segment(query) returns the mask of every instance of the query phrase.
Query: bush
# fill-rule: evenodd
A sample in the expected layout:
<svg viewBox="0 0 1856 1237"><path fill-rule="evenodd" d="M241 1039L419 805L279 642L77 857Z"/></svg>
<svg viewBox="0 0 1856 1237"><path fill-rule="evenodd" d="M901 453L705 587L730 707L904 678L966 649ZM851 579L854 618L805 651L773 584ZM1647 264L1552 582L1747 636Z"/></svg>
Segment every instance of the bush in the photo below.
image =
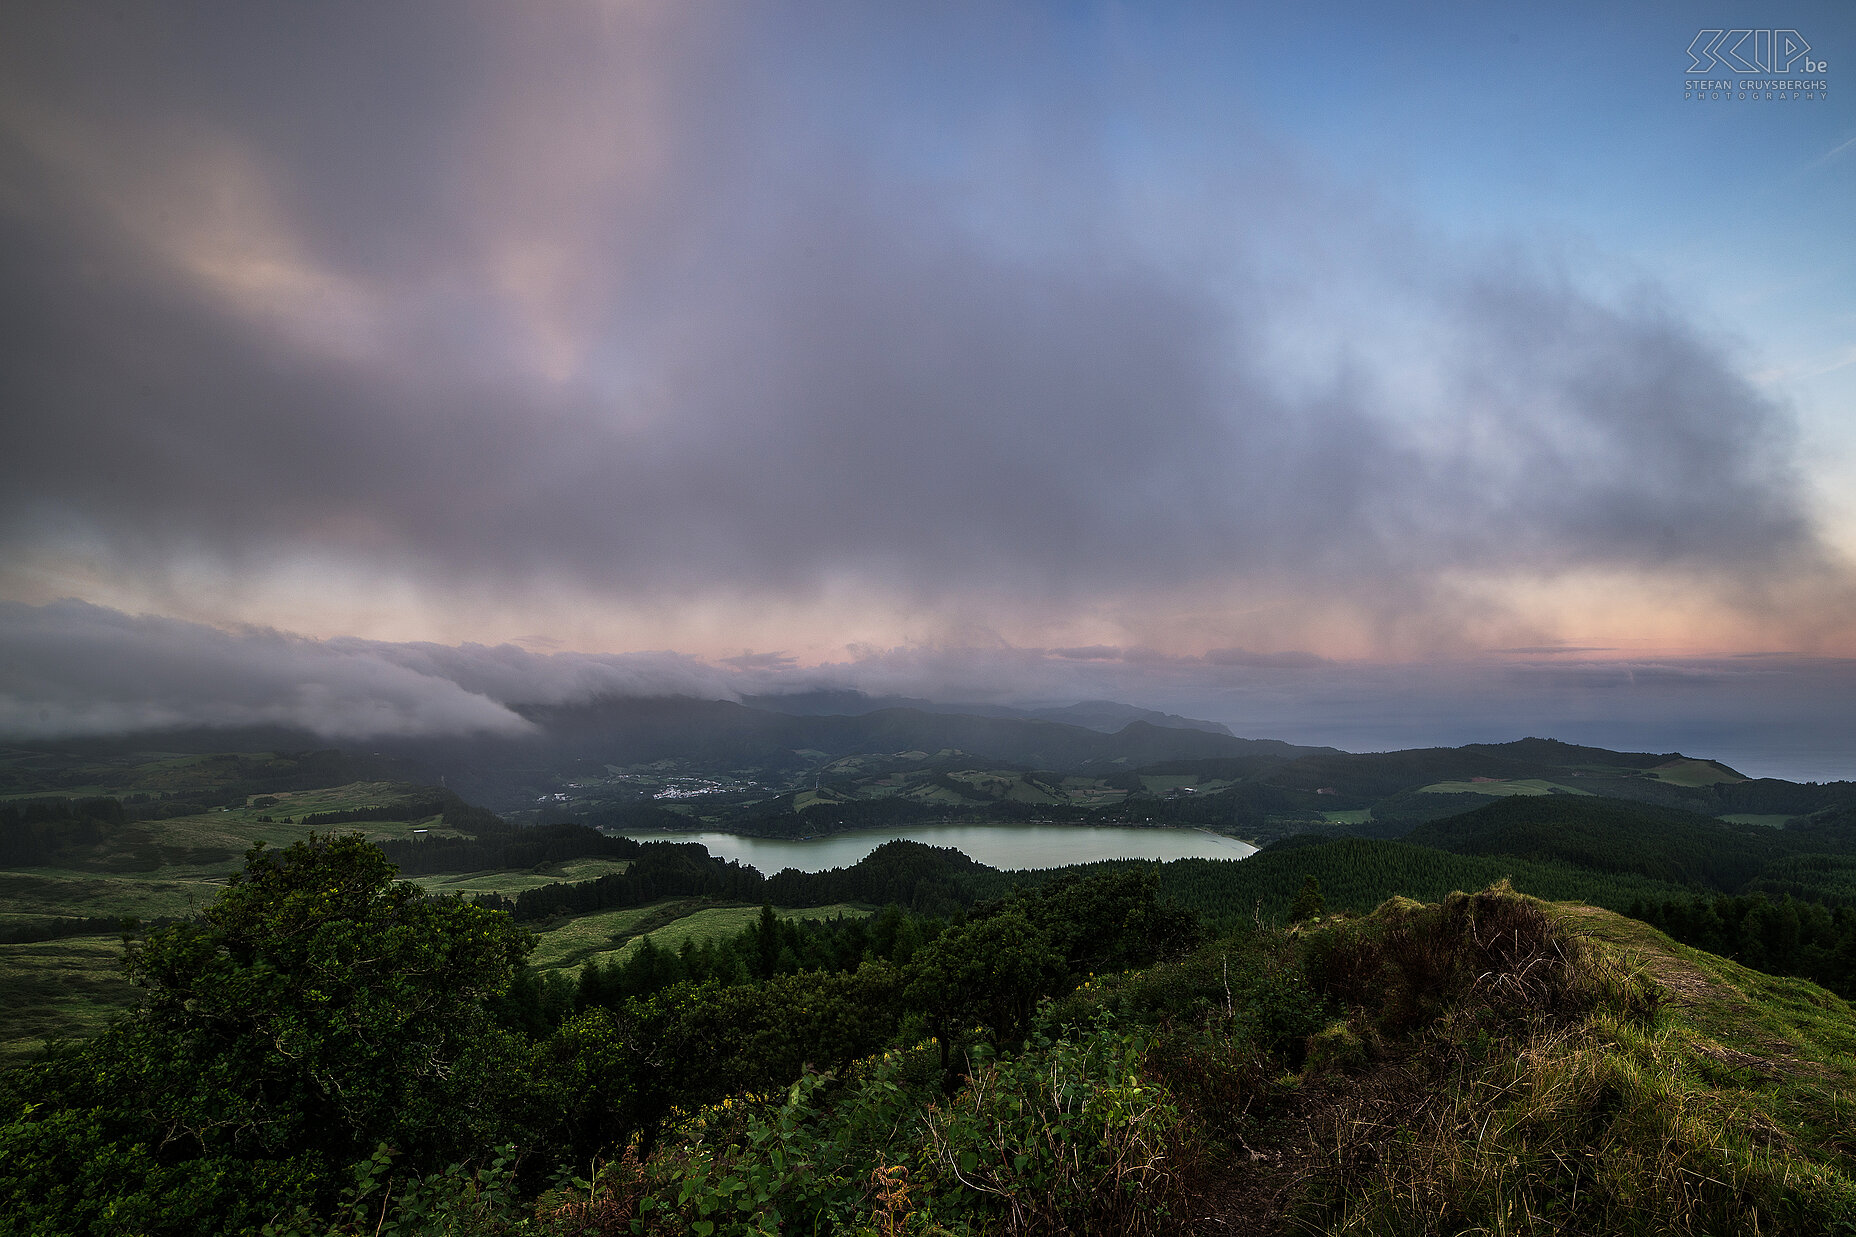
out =
<svg viewBox="0 0 1856 1237"><path fill-rule="evenodd" d="M227 890L201 916L152 932L128 953L129 976L145 990L145 1005L95 1039L6 1078L5 1091L28 1101L0 1131L0 1231L177 1233L249 1232L280 1212L334 1203L342 1170L385 1140L402 1149L413 1170L434 1170L495 1141L522 1100L523 1051L490 1020L489 1011L533 941L504 916L424 893L399 881L379 850L352 836L311 838L279 853L255 848Z"/></svg>
<svg viewBox="0 0 1856 1237"><path fill-rule="evenodd" d="M929 1180L936 1189L957 1184L972 1195L976 1209L994 1215L1008 1234L1062 1234L1088 1232L1143 1234L1171 1231L1183 1220L1181 1173L1188 1155L1187 1132L1179 1107L1166 1089L1143 1077L1148 1042L1105 1021L1088 1033L1046 1045L1019 1058L978 1058L966 1088L928 1114Z"/></svg>
<svg viewBox="0 0 1856 1237"><path fill-rule="evenodd" d="M1400 897L1388 900L1365 919L1336 921L1307 934L1306 966L1318 990L1368 1013L1389 1033L1398 1034L1430 1025L1451 1008L1470 1001L1480 1017L1506 1022L1517 1019L1570 1018L1588 1010L1599 995L1580 979L1586 952L1581 942L1557 923L1540 902L1517 894L1503 882L1476 894L1454 893L1438 905L1425 906Z"/></svg>

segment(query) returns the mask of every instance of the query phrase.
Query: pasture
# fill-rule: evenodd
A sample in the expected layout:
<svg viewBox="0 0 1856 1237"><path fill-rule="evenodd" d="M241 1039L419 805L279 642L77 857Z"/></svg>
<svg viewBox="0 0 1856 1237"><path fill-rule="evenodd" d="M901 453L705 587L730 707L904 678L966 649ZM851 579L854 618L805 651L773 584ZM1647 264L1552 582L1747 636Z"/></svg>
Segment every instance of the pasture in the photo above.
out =
<svg viewBox="0 0 1856 1237"><path fill-rule="evenodd" d="M1541 779L1491 779L1468 781L1442 781L1422 787L1417 793L1430 794L1444 794L1463 793L1496 796L1541 796L1557 793L1590 797L1592 792Z"/></svg>
<svg viewBox="0 0 1856 1237"><path fill-rule="evenodd" d="M136 991L121 974L122 944L118 937L92 936L37 943L0 945L0 1070L20 1062L36 1052L49 1039L86 1037L101 1028L109 1017L133 1004Z"/></svg>
<svg viewBox="0 0 1856 1237"><path fill-rule="evenodd" d="M686 942L731 937L759 920L759 906L717 906L697 900L675 900L644 907L604 912L578 917L540 935L540 942L528 962L537 969L574 970L595 958L603 965L629 956L647 934L658 948L675 952ZM858 917L870 915L869 909L844 903L825 906L775 911L780 919L825 919L840 915Z"/></svg>

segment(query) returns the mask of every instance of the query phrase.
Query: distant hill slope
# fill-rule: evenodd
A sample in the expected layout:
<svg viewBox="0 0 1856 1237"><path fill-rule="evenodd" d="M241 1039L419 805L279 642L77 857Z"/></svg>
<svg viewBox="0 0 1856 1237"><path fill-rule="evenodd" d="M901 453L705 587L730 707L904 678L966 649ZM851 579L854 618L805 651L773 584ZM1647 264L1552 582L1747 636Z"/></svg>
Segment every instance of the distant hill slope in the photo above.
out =
<svg viewBox="0 0 1856 1237"><path fill-rule="evenodd" d="M1258 775L1259 782L1289 790L1326 792L1337 808L1371 806L1382 835L1394 836L1411 826L1509 796L1588 795L1648 803L1709 816L1737 814L1791 817L1856 803L1856 783L1800 784L1774 779L1748 779L1726 765L1677 753L1623 753L1532 738L1508 743L1359 754L1332 752L1303 755Z"/></svg>
<svg viewBox="0 0 1856 1237"><path fill-rule="evenodd" d="M980 706L866 707L880 701L857 693L827 692L740 702L686 698L608 698L572 704L519 706L534 728L525 735L380 738L316 756L345 763L347 781L366 777L439 784L523 822L569 818L623 828L641 804L667 808L690 826L770 836L800 836L859 827L897 827L948 819L1178 825L1213 828L1263 843L1301 830L1397 839L1421 824L1512 799L1604 798L1772 825L1856 806L1856 783L1806 784L1746 777L1725 764L1676 752L1616 752L1547 738L1361 754L1232 735L1215 725L1100 700L1036 711ZM267 729L198 730L27 744L0 753L0 792L97 794L110 764L158 753L305 753L325 744L312 735Z"/></svg>
<svg viewBox="0 0 1856 1237"><path fill-rule="evenodd" d="M1162 727L1197 730L1226 735L1234 733L1222 723L1185 717L1108 700L1091 700L1069 705L1029 708L1007 706L940 702L901 696L872 696L856 690L820 690L807 692L745 696L740 703L750 707L799 716L836 715L861 715L888 709L903 708L925 712L1027 720L1053 721L1108 733L1117 732L1130 722L1139 721Z"/></svg>
<svg viewBox="0 0 1856 1237"><path fill-rule="evenodd" d="M541 728L542 736L527 743L624 764L702 753L722 760L753 761L779 753L812 750L833 756L918 750L929 753L950 749L1026 767L1062 770L1111 765L1130 768L1157 761L1268 754L1283 760L1318 750L1267 740L1247 740L1220 733L1133 721L1113 733L1053 721L931 712L910 708L888 708L860 714L791 715L722 701L662 700L609 700L574 706L527 707L521 711Z"/></svg>
<svg viewBox="0 0 1856 1237"><path fill-rule="evenodd" d="M1792 832L1754 825L1737 824L1658 805L1590 797L1512 797L1452 817L1421 824L1407 835L1405 841L1467 855L1508 855L1539 861L1561 861L1599 872L1632 873L1656 880L1736 892L1776 858L1806 849Z"/></svg>

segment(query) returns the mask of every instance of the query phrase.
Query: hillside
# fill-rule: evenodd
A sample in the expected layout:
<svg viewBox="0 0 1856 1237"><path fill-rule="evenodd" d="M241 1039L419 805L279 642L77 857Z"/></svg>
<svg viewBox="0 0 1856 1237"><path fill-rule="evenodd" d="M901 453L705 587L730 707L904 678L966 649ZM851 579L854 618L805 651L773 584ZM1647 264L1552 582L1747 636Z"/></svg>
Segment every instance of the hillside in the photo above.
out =
<svg viewBox="0 0 1856 1237"><path fill-rule="evenodd" d="M1856 1155L1837 1116L1856 1102L1856 1010L1810 983L1758 974L1588 904L1539 902L1501 885L1427 904L1396 897L1362 915L1333 915L1305 905L1301 923L1200 935L1138 870L1058 882L976 905L955 921L750 922L734 940L733 980L652 977L675 958L649 946L583 973L576 998L511 969L529 946L490 911L405 892L365 847L343 843L255 860L222 909L150 935L134 955L145 1003L100 1038L0 1076L1 1232L95 1233L131 1222L144 1233L411 1234L1086 1233L1505 1232L1836 1234L1856 1219ZM820 948L814 969L787 970L775 957ZM356 964L330 973L327 957L350 948ZM315 972L331 1001L298 981Z"/></svg>
<svg viewBox="0 0 1856 1237"><path fill-rule="evenodd" d="M1107 700L1090 700L1062 706L1020 707L939 702L924 699L894 696L877 697L849 689L812 691L742 697L743 705L791 715L860 715L894 707L925 711L1060 722L1108 733L1119 731L1131 722L1142 721L1156 726L1197 730L1226 735L1233 733L1221 723L1181 716Z"/></svg>
<svg viewBox="0 0 1856 1237"><path fill-rule="evenodd" d="M575 820L617 830L692 828L774 837L803 837L862 828L960 822L1132 823L1204 827L1260 843L1299 833L1397 838L1426 822L1510 799L1594 797L1627 800L1740 823L1774 826L1856 805L1856 783L1806 784L1746 777L1719 762L1675 753L1616 752L1544 740L1361 754L1232 736L1218 727L1102 701L1062 708L961 713L956 706L868 707L881 701L821 693L793 702L757 699L754 704L679 698L606 698L570 706L524 707L534 731L524 737L379 740L368 752L316 750L314 736L240 730L180 732L16 745L0 752L0 795L129 795L193 801L195 811L239 804L252 793L369 780L435 784L520 823ZM232 762L221 781L199 780L205 761Z"/></svg>
<svg viewBox="0 0 1856 1237"><path fill-rule="evenodd" d="M1735 823L1656 805L1597 798L1517 797L1492 803L1469 812L1419 825L1404 837L1407 842L1465 854L1507 855L1536 860L1565 862L1595 871L1635 874L1666 882L1736 892L1777 857L1804 852L1812 846L1795 831Z"/></svg>
<svg viewBox="0 0 1856 1237"><path fill-rule="evenodd" d="M567 823L517 828L437 787L378 779L290 790L313 770L350 771L339 754L111 757L90 753L66 773L39 759L31 776L66 779L66 796L18 796L0 807L16 863L0 876L0 908L18 943L0 946L2 1091L36 1107L0 1131L0 1153L21 1166L0 1232L105 1232L103 1215L136 1214L141 1231L434 1232L698 1231L749 1232L768 1215L848 1231L1272 1232L1510 1226L1510 1231L1831 1232L1851 1212L1852 1152L1824 1119L1856 1101L1851 1010L1807 978L1856 992L1856 913L1831 897L1856 866L1856 817L1837 807L1775 827L1571 791L1429 792L1470 808L1386 840L1318 825L1242 861L1123 862L1011 876L912 842L892 842L849 870L765 876L686 844L640 843ZM1276 785L1243 755L1144 765L1123 800L1202 809L1226 796L1290 813L1315 790ZM216 1142L211 1121L159 1153L133 1147L140 1130L251 1102L256 1141ZM283 873L340 856L355 870L300 889L375 889L322 927ZM1540 746L1514 754L1419 752L1408 775L1542 772ZM224 1027L265 1025L261 1009L199 1005L212 1000L281 1002L294 1053L324 1061L303 1078L270 1036L235 1048ZM983 807L1009 778L925 762ZM299 964L349 984L335 1004L300 1006ZM263 956L262 979L187 980L188 967ZM1621 754L1648 771L1709 787L1713 765ZM846 757L841 772L910 790L884 758ZM144 915L126 982L111 914ZM598 1163L578 1191L550 1193L558 1165ZM244 878L226 879L239 840L269 840ZM1766 969L1685 948L1622 910ZM416 936L365 935L411 914L432 919ZM318 941L366 962L360 971L313 961ZM1285 928L1313 887L1326 899L1318 919ZM390 861L434 894L392 894ZM371 840L293 845L328 830L362 830ZM35 1064L33 1039L84 1036ZM1370 778L1401 768L1395 753L1366 760ZM1009 785L1063 788L1065 781L1021 772ZM417 954L457 930L459 953ZM255 1100L234 1081L265 1078Z"/></svg>

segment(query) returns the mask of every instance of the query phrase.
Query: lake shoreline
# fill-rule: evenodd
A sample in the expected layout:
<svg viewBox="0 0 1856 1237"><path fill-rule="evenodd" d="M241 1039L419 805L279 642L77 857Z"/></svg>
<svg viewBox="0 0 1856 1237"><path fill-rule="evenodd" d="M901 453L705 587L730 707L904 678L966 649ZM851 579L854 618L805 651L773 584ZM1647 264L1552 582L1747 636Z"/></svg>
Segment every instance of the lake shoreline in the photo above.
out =
<svg viewBox="0 0 1856 1237"><path fill-rule="evenodd" d="M1120 859L1163 862L1186 858L1243 859L1257 852L1253 844L1198 826L975 823L959 825L929 825L907 828L849 830L805 838L769 838L717 830L618 830L614 834L640 841L698 842L716 856L750 865L769 875L789 867L809 872L851 867L887 840L913 840L926 845L960 850L976 861L1003 871L1032 871Z"/></svg>

